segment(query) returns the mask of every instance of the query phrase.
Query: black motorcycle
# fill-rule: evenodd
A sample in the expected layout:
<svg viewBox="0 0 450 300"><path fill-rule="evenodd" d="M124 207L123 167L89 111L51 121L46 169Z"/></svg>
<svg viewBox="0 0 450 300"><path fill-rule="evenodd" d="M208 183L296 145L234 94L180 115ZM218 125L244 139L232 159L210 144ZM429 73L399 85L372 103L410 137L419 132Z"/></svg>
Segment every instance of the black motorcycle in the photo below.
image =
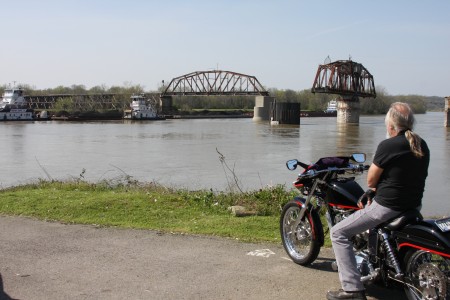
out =
<svg viewBox="0 0 450 300"><path fill-rule="evenodd" d="M358 268L361 273L363 283L380 282L388 286L396 282L402 284L409 299L450 299L450 218L435 220L424 220L419 210L404 211L396 218L366 232L359 234L352 239ZM280 231L284 248L294 262L303 266L311 264L317 257L324 242L324 228L320 216L326 216L325 229L330 228L359 209L357 202L361 199L367 199L368 195L355 180L355 175L363 173L369 167L365 163L365 154L358 153L348 157L342 156L321 158L315 164L306 164L294 159L286 162L288 170L294 170L299 166L305 169L293 184L304 197L296 197L283 207L280 222Z"/></svg>

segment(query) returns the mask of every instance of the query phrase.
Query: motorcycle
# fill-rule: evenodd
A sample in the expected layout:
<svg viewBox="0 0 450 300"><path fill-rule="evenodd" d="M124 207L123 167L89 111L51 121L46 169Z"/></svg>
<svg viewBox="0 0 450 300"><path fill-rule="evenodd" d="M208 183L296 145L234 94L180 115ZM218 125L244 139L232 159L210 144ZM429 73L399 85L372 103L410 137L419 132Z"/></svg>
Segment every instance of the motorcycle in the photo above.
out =
<svg viewBox="0 0 450 300"><path fill-rule="evenodd" d="M361 274L361 280L365 285L376 281L390 287L395 281L403 286L408 299L450 299L450 218L424 220L419 211L409 210L402 213L397 217L377 227L357 235L352 240L358 268ZM295 159L287 161L286 165L289 170L294 170L299 166L305 169L297 178L293 185L300 191L301 196L296 197L283 206L280 221L280 230L283 246L290 258L299 265L306 266L315 261L324 243L325 228L330 228L356 211L360 209L357 204L358 200L368 200L370 189L366 193L354 179L370 167L363 164L366 159L365 154L357 153L350 156L323 157L313 164L306 164ZM324 214L326 221L322 224L321 218ZM337 266L334 262L333 269L337 270Z"/></svg>

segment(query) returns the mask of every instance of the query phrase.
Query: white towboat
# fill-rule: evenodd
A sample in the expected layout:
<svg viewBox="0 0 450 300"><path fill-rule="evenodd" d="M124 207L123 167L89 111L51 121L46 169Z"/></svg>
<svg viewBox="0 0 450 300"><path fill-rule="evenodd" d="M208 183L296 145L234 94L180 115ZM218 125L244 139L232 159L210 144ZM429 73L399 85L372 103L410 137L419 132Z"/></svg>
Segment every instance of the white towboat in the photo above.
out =
<svg viewBox="0 0 450 300"><path fill-rule="evenodd" d="M34 110L27 107L27 103L24 97L24 91L19 87L17 88L9 88L5 89L2 97L0 103L0 121L26 120L34 120Z"/></svg>
<svg viewBox="0 0 450 300"><path fill-rule="evenodd" d="M337 101L338 100L334 99L330 101L329 100L327 107L327 109L323 112L328 113L336 113L337 111Z"/></svg>
<svg viewBox="0 0 450 300"><path fill-rule="evenodd" d="M164 118L159 117L155 108L147 99L144 94L138 95L132 95L131 98L132 102L131 102L129 110L124 110L124 119L141 120L160 120Z"/></svg>

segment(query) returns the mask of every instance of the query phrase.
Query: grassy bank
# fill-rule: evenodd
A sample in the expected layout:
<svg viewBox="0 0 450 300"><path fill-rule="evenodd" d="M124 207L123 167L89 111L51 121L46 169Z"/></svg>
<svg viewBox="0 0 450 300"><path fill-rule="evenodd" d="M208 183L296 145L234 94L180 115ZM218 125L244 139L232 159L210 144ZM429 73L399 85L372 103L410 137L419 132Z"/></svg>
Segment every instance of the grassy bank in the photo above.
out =
<svg viewBox="0 0 450 300"><path fill-rule="evenodd" d="M283 186L277 186L256 191L241 193L224 193L205 190L199 191L191 191L170 189L153 183L145 184L134 182L111 185L108 181L94 184L76 180L71 182L47 181L40 181L36 183L0 190L0 214L11 215L29 216L44 220L50 220L68 223L93 224L101 226L116 226L130 228L150 229L168 232L214 235L252 242L280 242L279 225L279 219L281 208L288 200L292 199L292 193L285 190ZM243 217L236 217L231 214L228 208L233 205L241 205L257 214L253 216Z"/></svg>

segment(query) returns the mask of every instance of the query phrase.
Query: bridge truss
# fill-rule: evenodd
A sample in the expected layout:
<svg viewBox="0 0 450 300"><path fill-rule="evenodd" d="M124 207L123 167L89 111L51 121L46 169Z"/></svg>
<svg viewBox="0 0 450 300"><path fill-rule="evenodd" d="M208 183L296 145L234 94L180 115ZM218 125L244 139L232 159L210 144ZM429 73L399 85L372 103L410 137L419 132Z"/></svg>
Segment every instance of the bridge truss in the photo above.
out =
<svg viewBox="0 0 450 300"><path fill-rule="evenodd" d="M173 78L160 97L182 95L236 95L256 95L269 96L269 92L260 84L256 77L229 71L216 70L212 71L199 71Z"/></svg>
<svg viewBox="0 0 450 300"><path fill-rule="evenodd" d="M313 93L322 93L337 94L348 97L371 97L375 98L376 94L373 76L370 73L362 64L348 60L340 60L328 64L320 65L317 71L312 90Z"/></svg>
<svg viewBox="0 0 450 300"><path fill-rule="evenodd" d="M57 102L65 102L72 109L83 111L106 110L121 110L129 107L131 95L125 94L118 94L106 93L104 94L64 94L42 95L28 95L24 96L29 108L43 110L54 109ZM155 93L146 93L145 95L157 108L159 105L159 95ZM63 107L65 105L61 105L59 108Z"/></svg>
<svg viewBox="0 0 450 300"><path fill-rule="evenodd" d="M57 102L62 101L69 101L71 107L75 109L84 110L109 109L115 109L122 108L121 102L118 98L116 94L54 94L52 95L26 95L25 99L27 102L29 107L35 109L54 109Z"/></svg>

